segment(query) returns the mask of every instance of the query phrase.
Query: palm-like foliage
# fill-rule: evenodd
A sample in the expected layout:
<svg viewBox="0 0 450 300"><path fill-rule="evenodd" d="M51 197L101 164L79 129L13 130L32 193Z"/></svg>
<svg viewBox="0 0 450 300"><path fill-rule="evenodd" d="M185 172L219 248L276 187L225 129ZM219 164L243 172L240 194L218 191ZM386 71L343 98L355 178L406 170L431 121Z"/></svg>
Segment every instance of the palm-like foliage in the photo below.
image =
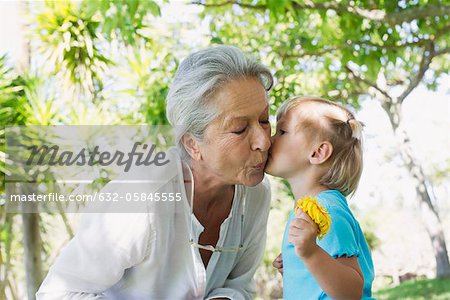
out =
<svg viewBox="0 0 450 300"><path fill-rule="evenodd" d="M6 56L0 57L0 118L1 122L0 135L0 166L1 184L0 189L2 197L0 199L0 222L2 225L0 232L0 260L2 263L0 266L1 281L0 290L0 298L7 298L5 292L6 283L9 282L9 293L14 294L10 276L11 260L15 256L12 245L14 241L13 227L14 214L6 213L5 206L6 200L5 195L6 181L6 177L15 165L9 160L6 151L6 126L29 125L49 125L54 124L57 119L57 107L53 105L53 98L48 95L44 90L46 90L43 79L33 75L15 75L11 68L7 67ZM22 170L17 173L25 174L27 170Z"/></svg>
<svg viewBox="0 0 450 300"><path fill-rule="evenodd" d="M101 29L104 36L108 41L118 40L128 45L134 45L141 40L148 41L152 38L145 34L143 30L147 28L146 19L150 16L160 16L160 9L154 0L130 0L126 1L120 0L104 0L92 1L86 0L81 3L82 10L86 12L88 16L92 16L96 15L101 17L102 21L102 27Z"/></svg>
<svg viewBox="0 0 450 300"><path fill-rule="evenodd" d="M175 57L169 52L167 48L155 46L150 53L143 45L130 50L126 58L127 65L120 69L119 74L122 78L125 78L128 84L125 88L118 91L120 95L126 95L125 99L132 99L134 103L130 103L130 108L123 118L125 122L133 124L139 123L153 125L168 125L165 113L165 99L168 92L169 81L177 65Z"/></svg>
<svg viewBox="0 0 450 300"><path fill-rule="evenodd" d="M6 56L2 56L0 59L0 119L1 123L0 134L0 171L2 178L2 183L0 188L3 195L4 187L4 178L6 170L5 137L5 126L14 124L19 125L25 124L27 116L24 110L24 81L21 77L15 76L12 73L12 69L7 66Z"/></svg>
<svg viewBox="0 0 450 300"><path fill-rule="evenodd" d="M101 19L97 16L86 12L70 2L62 1L48 1L36 18L35 29L40 40L38 44L38 49L47 63L48 68L59 74L64 84L62 88L70 93L86 91L93 93L101 91L102 87L102 78L108 66L112 62L103 55L99 49L102 39L98 32Z"/></svg>
<svg viewBox="0 0 450 300"><path fill-rule="evenodd" d="M111 1L107 0L94 1L73 2L67 1L47 1L38 15L33 27L40 40L37 47L50 70L58 74L63 83L63 90L69 93L84 93L93 94L96 99L103 88L104 78L109 66L113 63L108 57L112 42L117 42L127 45L134 45L139 41L149 42L151 38L144 33L146 28L146 19L150 16L160 16L159 6L152 0L132 0L128 1L118 0Z"/></svg>
<svg viewBox="0 0 450 300"><path fill-rule="evenodd" d="M16 236L13 240L14 214L5 214L5 172L7 172L7 157L5 153L5 125L37 125L101 123L114 124L120 123L120 118L111 119L120 115L111 103L95 101L103 96L105 77L114 77L106 73L113 64L111 57L111 49L121 50L138 43L146 45L151 42L145 30L147 20L160 14L159 7L153 1L147 0L111 1L101 0L76 2L64 1L47 1L43 3L30 3L23 6L37 15L30 16L29 29L30 61L33 68L40 73L33 75L15 75L7 66L5 57L0 57L0 120L2 127L0 131L0 173L2 177L0 205L0 220L3 226L0 231L0 299L7 298L17 299L22 295L15 295L14 263L9 262L16 260L22 261L22 254L17 254L11 245L20 241ZM19 233L24 235L23 247L25 251L26 261L35 260L27 267L26 274L38 274L27 279L28 294L31 300L38 285L41 263L33 258L40 257L41 248L32 249L33 241L39 242L39 228L46 233L38 215L24 216L22 218L24 224ZM149 116L143 119L162 119L164 115L163 103L167 80L160 80L158 87L131 95L134 99L147 99ZM146 78L139 82L139 89L159 80ZM158 112L153 116L153 108L159 108ZM102 121L103 116L111 116ZM159 70L159 79L163 72ZM158 99L153 106L153 99Z"/></svg>
<svg viewBox="0 0 450 300"><path fill-rule="evenodd" d="M11 257L10 253L12 240L12 216L5 213L4 206L5 200L5 180L6 166L5 139L5 126L8 124L24 124L26 117L20 111L22 106L23 96L23 86L20 79L14 76L11 69L7 67L6 56L0 57L0 118L1 122L0 133L0 174L1 178L0 195L0 222L2 225L0 229L0 298L6 298L5 288L9 282L8 278L10 271Z"/></svg>
<svg viewBox="0 0 450 300"><path fill-rule="evenodd" d="M9 124L24 124L25 117L22 111L23 103L23 99L24 87L24 83L22 79L12 74L12 68L7 66L7 60L6 56L1 56L0 59L0 121L2 126Z"/></svg>

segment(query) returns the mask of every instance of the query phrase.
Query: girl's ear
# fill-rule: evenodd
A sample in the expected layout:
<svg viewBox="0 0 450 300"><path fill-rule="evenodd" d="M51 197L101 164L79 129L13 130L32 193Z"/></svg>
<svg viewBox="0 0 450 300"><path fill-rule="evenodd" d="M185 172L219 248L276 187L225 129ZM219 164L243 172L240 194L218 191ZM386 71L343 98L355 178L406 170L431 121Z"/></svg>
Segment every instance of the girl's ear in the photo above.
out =
<svg viewBox="0 0 450 300"><path fill-rule="evenodd" d="M184 147L187 152L192 159L198 161L202 159L199 144L197 140L193 138L191 134L185 134L182 138L181 140Z"/></svg>
<svg viewBox="0 0 450 300"><path fill-rule="evenodd" d="M326 162L333 152L333 147L331 143L326 141L325 142L321 142L313 151L310 155L309 159L310 163L314 165L318 165Z"/></svg>

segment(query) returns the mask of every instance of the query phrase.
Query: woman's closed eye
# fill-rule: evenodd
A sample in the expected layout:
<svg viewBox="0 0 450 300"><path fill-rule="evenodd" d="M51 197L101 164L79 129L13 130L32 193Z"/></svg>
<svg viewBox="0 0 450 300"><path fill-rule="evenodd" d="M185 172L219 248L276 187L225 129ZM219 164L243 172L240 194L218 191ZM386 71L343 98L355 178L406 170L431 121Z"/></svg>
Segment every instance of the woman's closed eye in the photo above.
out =
<svg viewBox="0 0 450 300"><path fill-rule="evenodd" d="M233 133L238 135L242 134L247 130L248 126L248 125L246 126L232 131ZM258 122L264 126L270 126L270 123L268 119L266 120L262 120Z"/></svg>
<svg viewBox="0 0 450 300"><path fill-rule="evenodd" d="M246 131L247 127L246 125L245 127L244 127L241 129L240 129L233 131L233 133L238 135L242 134Z"/></svg>

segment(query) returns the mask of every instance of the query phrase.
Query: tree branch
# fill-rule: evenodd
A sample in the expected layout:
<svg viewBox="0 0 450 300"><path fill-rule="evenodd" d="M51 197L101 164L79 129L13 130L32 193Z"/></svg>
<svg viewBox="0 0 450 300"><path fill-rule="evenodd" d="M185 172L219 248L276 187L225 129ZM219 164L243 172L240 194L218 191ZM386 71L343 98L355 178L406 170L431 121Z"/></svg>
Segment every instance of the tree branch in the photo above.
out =
<svg viewBox="0 0 450 300"><path fill-rule="evenodd" d="M339 13L348 13L356 16L374 21L386 22L391 25L394 25L412 21L416 19L422 19L431 16L443 16L450 15L450 6L446 5L429 5L407 9L392 13L386 13L384 10L376 9L369 10L353 6L345 6L332 1L319 3L310 0L306 0L301 4L296 2L292 3L294 8L299 9L333 10Z"/></svg>
<svg viewBox="0 0 450 300"><path fill-rule="evenodd" d="M247 4L236 1L230 1L225 1L221 3L219 3L209 4L204 2L198 1L194 1L190 3L194 5L200 5L209 8L226 6L235 4L245 8L256 9L261 10L265 10L267 9L267 5L262 5L264 4L257 5Z"/></svg>
<svg viewBox="0 0 450 300"><path fill-rule="evenodd" d="M438 56L445 54L446 54L450 53L450 47L446 48L439 50L435 52L435 57Z"/></svg>
<svg viewBox="0 0 450 300"><path fill-rule="evenodd" d="M427 71L432 60L435 55L434 48L433 50L434 45L433 43L429 43L424 49L421 60L419 70L416 75L410 82L407 88L406 89L398 98L399 103L401 104L406 97L417 87L423 78L426 71Z"/></svg>
<svg viewBox="0 0 450 300"><path fill-rule="evenodd" d="M316 10L332 10L341 14L347 13L358 17L380 22L385 22L391 25L401 24L404 22L410 22L417 19L422 19L431 16L445 16L450 15L450 5L428 5L420 7L416 7L402 10L391 13L386 13L386 11L379 9L366 9L355 6L345 6L334 1L322 2L315 2L311 0L304 0L303 3L291 2L293 8L297 10L303 10L307 9ZM220 3L209 4L204 1L193 1L192 4L207 7L220 7L234 4L246 8L262 10L268 9L267 5L263 4L257 4L255 5L242 3L239 1L231 0Z"/></svg>
<svg viewBox="0 0 450 300"><path fill-rule="evenodd" d="M424 46L430 43L430 39L421 39L411 42L407 42L400 44L385 44L381 45L369 42L369 41L360 42L356 41L351 41L348 43L343 43L339 45L335 45L325 46L321 50L313 51L307 51L296 53L288 53L280 54L281 57L286 58L301 58L307 56L320 56L324 54L329 53L346 48L352 48L357 45L362 48L369 47L376 47L379 49L385 49L387 50L396 49L413 46ZM435 53L440 53L440 51Z"/></svg>
<svg viewBox="0 0 450 300"><path fill-rule="evenodd" d="M417 7L406 10L404 10L391 14L386 15L385 21L391 25L400 24L403 22L408 22L412 21L416 19L422 19L430 16L434 17L438 16L441 17L450 15L450 5L427 5L422 7Z"/></svg>
<svg viewBox="0 0 450 300"><path fill-rule="evenodd" d="M352 74L355 79L359 81L364 83L370 87L374 88L375 89L388 99L392 101L392 97L384 90L380 88L377 84L366 79L360 76L348 66L345 66L345 68L348 72Z"/></svg>
<svg viewBox="0 0 450 300"><path fill-rule="evenodd" d="M343 48L341 47L332 47L334 48L330 48L314 51L304 51L297 53L279 53L280 57L285 58L301 58L309 56L321 56L327 53L333 52L334 51L339 49L337 48Z"/></svg>

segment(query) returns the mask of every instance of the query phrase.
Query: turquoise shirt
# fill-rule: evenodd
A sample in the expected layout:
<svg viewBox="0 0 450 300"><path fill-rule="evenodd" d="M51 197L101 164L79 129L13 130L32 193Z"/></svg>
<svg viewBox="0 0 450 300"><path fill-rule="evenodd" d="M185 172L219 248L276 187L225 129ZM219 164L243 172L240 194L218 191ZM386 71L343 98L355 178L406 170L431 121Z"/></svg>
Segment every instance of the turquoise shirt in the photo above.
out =
<svg viewBox="0 0 450 300"><path fill-rule="evenodd" d="M331 225L330 232L325 236L321 240L317 239L317 244L331 256L335 258L357 256L364 278L364 282L363 299L374 299L372 296L371 288L374 277L374 271L373 264L369 248L359 224L353 215L347 203L345 196L337 190L326 190L317 195L318 202L327 210L331 217ZM291 210L289 216L284 235L282 246L283 268L283 300L297 300L304 299L308 300L317 299L332 299L325 294L315 279L305 266L299 257L295 253L294 245L288 243L288 234L290 223L295 217L294 212Z"/></svg>

